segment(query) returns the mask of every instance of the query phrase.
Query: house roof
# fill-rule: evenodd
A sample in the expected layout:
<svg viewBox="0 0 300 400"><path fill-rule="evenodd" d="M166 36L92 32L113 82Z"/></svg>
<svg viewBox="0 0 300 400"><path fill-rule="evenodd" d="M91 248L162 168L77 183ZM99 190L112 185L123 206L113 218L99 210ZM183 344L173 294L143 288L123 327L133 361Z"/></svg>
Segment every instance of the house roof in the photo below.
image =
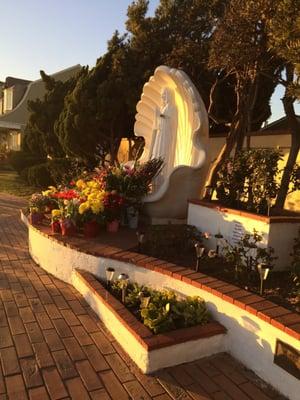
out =
<svg viewBox="0 0 300 400"><path fill-rule="evenodd" d="M283 117L273 122L269 124L267 124L263 129L262 127L261 131L265 131L284 130L289 130L287 118L286 116ZM300 124L300 115L298 115L297 118Z"/></svg>
<svg viewBox="0 0 300 400"><path fill-rule="evenodd" d="M22 126L22 124L13 122L5 121L1 121L0 119L0 130L3 129L4 129L21 130Z"/></svg>
<svg viewBox="0 0 300 400"><path fill-rule="evenodd" d="M287 118L286 116L285 116L281 118L268 124L264 127L256 131L254 131L247 133L247 136L257 136L278 135L286 135L290 134L290 130L288 125ZM217 132L211 131L210 132L210 137L226 137L228 133L229 132L221 131ZM300 124L300 114L299 116L298 114L297 119Z"/></svg>
<svg viewBox="0 0 300 400"><path fill-rule="evenodd" d="M19 78L11 77L7 77L4 83L4 87L7 88L17 85L28 85L32 81Z"/></svg>

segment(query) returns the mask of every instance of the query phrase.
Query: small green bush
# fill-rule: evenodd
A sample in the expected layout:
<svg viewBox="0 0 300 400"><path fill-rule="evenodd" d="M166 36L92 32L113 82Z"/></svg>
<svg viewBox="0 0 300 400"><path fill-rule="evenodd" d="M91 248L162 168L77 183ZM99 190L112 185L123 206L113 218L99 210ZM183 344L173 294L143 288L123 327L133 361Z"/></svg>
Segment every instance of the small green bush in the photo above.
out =
<svg viewBox="0 0 300 400"><path fill-rule="evenodd" d="M8 157L8 161L9 163L14 169L16 171L20 174L25 168L28 168L34 165L37 165L42 163L46 160L40 157L41 156L36 156L32 154L22 151L11 151Z"/></svg>
<svg viewBox="0 0 300 400"><path fill-rule="evenodd" d="M293 251L291 255L292 257L292 266L291 264L292 270L292 279L295 286L296 291L300 297L300 230L299 228L298 235L294 240L294 242Z"/></svg>
<svg viewBox="0 0 300 400"><path fill-rule="evenodd" d="M208 322L210 318L204 301L199 297L188 297L183 299L179 299L174 292L166 290L162 291L156 290L133 283L127 286L127 294L125 300L125 304L143 323L147 327L156 334L182 328L198 325L202 325ZM122 285L119 280L112 284L112 291L115 296L121 298ZM150 297L149 305L145 306L144 300L146 297Z"/></svg>
<svg viewBox="0 0 300 400"><path fill-rule="evenodd" d="M48 165L47 163L43 163L43 164L36 165L29 168L28 167L27 176L27 182L31 185L37 187L43 188L47 188L49 185L53 185L54 183L49 171Z"/></svg>
<svg viewBox="0 0 300 400"><path fill-rule="evenodd" d="M72 167L71 160L66 158L55 158L57 159L48 160L47 162L48 170L52 180L55 184L59 184L64 183L64 181L69 172Z"/></svg>

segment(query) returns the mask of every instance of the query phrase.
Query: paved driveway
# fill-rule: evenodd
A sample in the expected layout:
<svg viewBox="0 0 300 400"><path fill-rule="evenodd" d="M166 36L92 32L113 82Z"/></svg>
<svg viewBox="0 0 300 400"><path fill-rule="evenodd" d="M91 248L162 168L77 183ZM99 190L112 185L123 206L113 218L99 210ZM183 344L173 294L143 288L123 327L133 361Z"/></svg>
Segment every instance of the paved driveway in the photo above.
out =
<svg viewBox="0 0 300 400"><path fill-rule="evenodd" d="M40 400L47 399L98 399L103 400L146 399L166 400L171 399L192 400L246 400L250 399L257 400L282 399L279 395L227 354L222 354L195 362L164 370L152 377L141 374L136 367L107 331L81 296L70 286L49 275L32 261L28 252L26 227L19 221L19 210L24 204L20 199L0 194L0 353L1 359L0 382L0 400L7 399L17 400L22 399Z"/></svg>

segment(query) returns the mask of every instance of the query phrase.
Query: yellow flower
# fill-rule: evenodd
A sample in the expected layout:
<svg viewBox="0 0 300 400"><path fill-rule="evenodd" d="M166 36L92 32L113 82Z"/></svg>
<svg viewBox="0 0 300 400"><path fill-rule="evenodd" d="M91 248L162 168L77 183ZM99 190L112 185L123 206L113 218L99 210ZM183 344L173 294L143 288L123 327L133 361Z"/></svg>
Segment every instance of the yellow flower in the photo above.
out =
<svg viewBox="0 0 300 400"><path fill-rule="evenodd" d="M51 214L53 218L60 217L61 215L61 210L57 209L53 209L51 213Z"/></svg>
<svg viewBox="0 0 300 400"><path fill-rule="evenodd" d="M91 204L91 209L94 214L99 214L102 210L103 212L104 207L102 201L100 200L94 200Z"/></svg>
<svg viewBox="0 0 300 400"><path fill-rule="evenodd" d="M57 192L57 189L53 186L49 186L47 190L42 192L43 195L46 196L50 196L52 194Z"/></svg>
<svg viewBox="0 0 300 400"><path fill-rule="evenodd" d="M79 214L81 214L81 215L85 213L86 211L90 209L90 203L87 201L83 203L79 206Z"/></svg>
<svg viewBox="0 0 300 400"><path fill-rule="evenodd" d="M91 188L98 188L99 186L98 182L94 181L96 180L92 180L87 182L87 186Z"/></svg>
<svg viewBox="0 0 300 400"><path fill-rule="evenodd" d="M76 182L76 186L80 189L84 189L86 186L86 182L85 184L84 180L80 179Z"/></svg>
<svg viewBox="0 0 300 400"><path fill-rule="evenodd" d="M88 195L88 199L89 201L96 200L98 198L98 194L97 192L93 192Z"/></svg>

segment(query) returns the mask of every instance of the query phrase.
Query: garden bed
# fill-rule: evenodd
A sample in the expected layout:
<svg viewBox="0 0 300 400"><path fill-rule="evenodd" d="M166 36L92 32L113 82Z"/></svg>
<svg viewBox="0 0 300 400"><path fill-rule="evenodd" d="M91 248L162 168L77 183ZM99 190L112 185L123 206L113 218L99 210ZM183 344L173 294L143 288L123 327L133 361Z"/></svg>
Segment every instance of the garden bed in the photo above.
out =
<svg viewBox="0 0 300 400"><path fill-rule="evenodd" d="M131 311L114 296L111 294L114 290L107 291L104 285L93 275L85 271L77 270L73 278L73 284L77 289L85 298L104 323L111 333L144 373L150 373L165 367L172 366L191 361L208 355L217 353L225 350L223 339L226 329L218 322L203 318L203 323L156 334L144 324L140 320L140 315L137 319L137 307L130 307ZM164 330L161 324L161 330Z"/></svg>
<svg viewBox="0 0 300 400"><path fill-rule="evenodd" d="M206 247L207 243L203 238L199 237L199 231L190 226L182 225L172 225L160 225L146 227L144 242L140 250L137 245L132 251L141 251L145 254L152 257L156 257L178 265L193 269L196 267L196 255L194 247L194 241L203 240ZM237 274L233 263L227 262L222 257L208 258L207 253L200 262L200 267L199 271L204 273L209 276L234 284L253 293L258 294L260 290L260 280L257 272L253 270L250 274L241 272ZM299 288L293 274L288 271L271 271L268 278L264 284L264 292L263 297L277 304L288 308L293 311L300 312L300 296L298 292Z"/></svg>
<svg viewBox="0 0 300 400"><path fill-rule="evenodd" d="M213 318L227 329L226 335L217 335L213 337L221 341L209 346L203 341L211 338L202 338L195 345L195 340L186 342L190 353L199 358L208 352L228 351L264 379L290 398L295 399L295 391L299 384L296 378L274 364L273 360L278 339L300 352L300 319L299 315L238 287L186 268L116 246L113 239L116 235L111 235L110 244L102 244L99 240L92 243L79 237L64 237L52 234L49 227L29 225L29 250L34 261L47 271L62 280L71 284L79 291L98 314L110 331L115 333L116 338L132 357L137 357L136 363L142 362L145 371L149 371L148 357L153 356L152 370L159 368L161 357L172 357L170 363L176 365L179 355L185 363L186 348L176 347L173 352L171 345L161 349L162 353L155 353L157 349L152 350L149 355L133 333L127 336L128 331L108 306L102 305L106 298L106 291L98 281L95 290L91 290L90 286L78 278L77 267L102 280L106 279L106 269L110 267L115 269L117 276L122 273L128 274L132 281L155 288L172 290L185 296L199 296L204 299L208 309ZM126 316L127 322L148 330L117 300L107 293L109 303L114 303L113 308L123 308L122 314ZM183 332L196 329L192 327L155 335L169 340L177 332L182 339ZM100 291L101 301L96 291ZM203 325L201 330L209 325Z"/></svg>

